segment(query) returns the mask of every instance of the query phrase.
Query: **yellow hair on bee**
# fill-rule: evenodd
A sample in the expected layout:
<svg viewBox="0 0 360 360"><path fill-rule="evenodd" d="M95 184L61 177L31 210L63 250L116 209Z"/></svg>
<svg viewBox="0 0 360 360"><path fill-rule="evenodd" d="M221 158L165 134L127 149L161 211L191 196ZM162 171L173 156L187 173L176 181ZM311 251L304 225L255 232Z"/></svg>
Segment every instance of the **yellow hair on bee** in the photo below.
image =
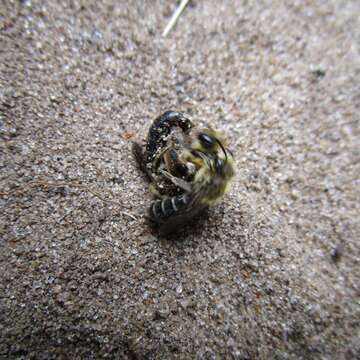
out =
<svg viewBox="0 0 360 360"><path fill-rule="evenodd" d="M215 162L218 161L217 158L209 158L203 164L196 174L193 183L194 191L202 194L201 202L208 206L213 206L220 202L223 196L229 191L231 180L235 174L235 165L232 157L227 157L226 161L222 159L220 168L216 166Z"/></svg>
<svg viewBox="0 0 360 360"><path fill-rule="evenodd" d="M218 156L224 160L225 156L221 150L221 146L226 147L226 143L224 137L221 133L210 128L204 128L199 130L198 130L191 134L192 142L191 140L190 148L193 150L200 151L204 153L217 153L217 157ZM212 140L212 143L203 143L202 139Z"/></svg>

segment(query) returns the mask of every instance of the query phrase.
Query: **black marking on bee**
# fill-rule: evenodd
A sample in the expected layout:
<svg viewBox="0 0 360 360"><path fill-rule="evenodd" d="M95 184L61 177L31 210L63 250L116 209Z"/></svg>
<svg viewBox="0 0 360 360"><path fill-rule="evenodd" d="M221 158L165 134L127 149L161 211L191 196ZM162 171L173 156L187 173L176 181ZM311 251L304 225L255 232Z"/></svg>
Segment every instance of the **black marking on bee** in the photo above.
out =
<svg viewBox="0 0 360 360"><path fill-rule="evenodd" d="M164 146L166 142L166 137L170 134L172 129L177 126L181 128L185 134L189 132L193 126L192 122L181 113L173 111L168 111L155 119L149 130L146 148L146 161L148 164L152 164L158 150Z"/></svg>
<svg viewBox="0 0 360 360"><path fill-rule="evenodd" d="M176 205L175 198L176 197L172 197L171 200L172 206L175 212L179 210L178 209Z"/></svg>
<svg viewBox="0 0 360 360"><path fill-rule="evenodd" d="M191 197L186 194L181 194L183 195L179 195L172 197L167 197L163 199L154 201L150 207L150 216L151 220L156 221L154 222L162 223L173 216L175 216L185 211L189 206L190 200L191 202Z"/></svg>
<svg viewBox="0 0 360 360"><path fill-rule="evenodd" d="M166 198L161 200L154 201L151 205L149 210L150 220L156 224L157 224L159 232L164 235L175 232L183 228L183 226L196 219L198 215L209 207L205 204L201 203L201 195L194 192L184 194Z"/></svg>
<svg viewBox="0 0 360 360"><path fill-rule="evenodd" d="M180 160L178 153L174 148L170 148L164 155L164 160L166 163L168 171L175 177L184 178L188 175L188 169L184 163Z"/></svg>
<svg viewBox="0 0 360 360"><path fill-rule="evenodd" d="M215 139L211 136L205 133L200 133L198 136L198 138L204 148L209 149L213 147L215 143Z"/></svg>
<svg viewBox="0 0 360 360"><path fill-rule="evenodd" d="M154 120L149 130L147 140L144 145L136 142L133 143L132 150L134 156L140 168L147 176L149 181L156 183L154 175L157 171L160 159L156 160L156 158L164 147L166 145L167 137L175 127L179 128L186 134L190 131L193 126L192 122L181 113L173 111L167 111ZM188 169L181 161L175 149L171 148L163 154L164 160L166 161L170 171L175 177L184 178L188 175ZM145 149L143 152L143 147L145 144Z"/></svg>
<svg viewBox="0 0 360 360"><path fill-rule="evenodd" d="M217 174L223 174L225 165L226 164L223 159L216 158L214 162L215 166L215 170Z"/></svg>

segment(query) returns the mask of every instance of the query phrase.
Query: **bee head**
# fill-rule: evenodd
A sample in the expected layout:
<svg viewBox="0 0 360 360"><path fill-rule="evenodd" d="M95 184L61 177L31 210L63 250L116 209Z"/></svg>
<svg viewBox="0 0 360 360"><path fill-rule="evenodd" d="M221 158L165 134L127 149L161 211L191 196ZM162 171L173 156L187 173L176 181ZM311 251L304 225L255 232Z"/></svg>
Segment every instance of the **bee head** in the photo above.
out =
<svg viewBox="0 0 360 360"><path fill-rule="evenodd" d="M213 172L218 176L223 179L233 178L234 174L234 163L232 157L224 159L222 159L218 157L215 157L210 160L211 167Z"/></svg>
<svg viewBox="0 0 360 360"><path fill-rule="evenodd" d="M213 150L216 144L216 138L213 136L205 132L200 132L197 137L200 144L202 148L208 151L209 151Z"/></svg>
<svg viewBox="0 0 360 360"><path fill-rule="evenodd" d="M226 159L227 155L224 145L223 146L224 141L221 135L217 132L209 128L206 128L199 131L192 135L192 141L190 146L192 150L197 152L201 152L207 155L216 155L221 158Z"/></svg>
<svg viewBox="0 0 360 360"><path fill-rule="evenodd" d="M197 170L194 177L193 183L194 191L202 194L201 202L208 206L212 206L219 202L223 196L229 189L231 181L235 174L235 165L233 157L231 153L225 146L225 142L220 134L209 128L205 128L195 132L192 132L190 142L188 149L188 159L196 166Z"/></svg>

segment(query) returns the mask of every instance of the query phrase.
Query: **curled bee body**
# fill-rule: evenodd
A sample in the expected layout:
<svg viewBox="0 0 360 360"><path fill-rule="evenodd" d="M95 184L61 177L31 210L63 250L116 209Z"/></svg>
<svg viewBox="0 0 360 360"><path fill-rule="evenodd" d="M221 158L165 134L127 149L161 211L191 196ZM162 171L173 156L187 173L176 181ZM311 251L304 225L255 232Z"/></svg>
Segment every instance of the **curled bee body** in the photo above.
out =
<svg viewBox="0 0 360 360"><path fill-rule="evenodd" d="M192 122L181 113L173 111L168 111L156 118L150 127L145 146L145 152L139 143L133 143L133 152L140 167L148 177L152 184L152 192L156 195L163 195L178 194L182 191L168 176L164 176L163 171L175 177L184 181L189 181L191 176L189 168L180 160L179 152L184 146L184 140L191 130L193 126Z"/></svg>
<svg viewBox="0 0 360 360"><path fill-rule="evenodd" d="M149 217L153 222L158 224L162 232L169 232L188 222L207 208L218 203L227 191L231 180L235 172L234 160L230 152L225 146L224 140L219 133L209 128L198 130L194 129L190 120L184 122L183 117L168 117L169 111L157 119L150 129L146 149L146 155L142 156L143 165L155 187L162 181L168 181L176 191L165 189L164 193L154 190L154 194L158 199L152 202L149 209ZM171 135L176 129L180 130L179 142L172 139ZM188 124L181 128L180 124Z"/></svg>
<svg viewBox="0 0 360 360"><path fill-rule="evenodd" d="M193 127L192 122L181 113L173 111L167 111L156 119L155 120L149 130L148 137L146 145L146 160L147 164L153 164L155 158L159 151L164 148L168 137L174 129L179 128L183 131L184 134L188 134L192 127Z"/></svg>
<svg viewBox="0 0 360 360"><path fill-rule="evenodd" d="M163 197L162 199L156 200L151 204L149 211L150 218L155 222L159 224L162 232L170 232L178 226L188 222L207 208L217 204L229 189L230 182L235 173L234 161L230 152L225 148L215 132L209 129L205 129L200 131L190 144L189 148L186 148L181 155L183 159L194 164L197 170L192 181L186 185L190 187L181 195L170 197Z"/></svg>

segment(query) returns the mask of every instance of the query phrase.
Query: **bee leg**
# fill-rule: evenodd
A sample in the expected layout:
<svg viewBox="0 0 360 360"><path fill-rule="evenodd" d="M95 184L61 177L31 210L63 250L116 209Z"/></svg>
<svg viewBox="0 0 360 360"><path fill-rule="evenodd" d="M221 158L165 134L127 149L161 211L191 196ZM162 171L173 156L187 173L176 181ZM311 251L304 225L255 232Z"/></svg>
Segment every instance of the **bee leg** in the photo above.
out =
<svg viewBox="0 0 360 360"><path fill-rule="evenodd" d="M161 170L161 173L167 178L174 184L183 190L187 192L190 192L191 190L191 186L189 183L182 179L174 176L172 175L168 172L164 170Z"/></svg>
<svg viewBox="0 0 360 360"><path fill-rule="evenodd" d="M149 189L151 194L156 198L162 198L163 196L160 192L158 188L154 182L150 184Z"/></svg>
<svg viewBox="0 0 360 360"><path fill-rule="evenodd" d="M171 148L165 152L163 157L164 159L166 170L172 175L178 178L184 178L182 179L188 178L189 172L189 171L186 165L180 158L177 151L173 148Z"/></svg>
<svg viewBox="0 0 360 360"><path fill-rule="evenodd" d="M160 165L160 163L166 153L166 152L172 147L168 146L159 153L155 155L152 164L152 168L154 169L158 169Z"/></svg>
<svg viewBox="0 0 360 360"><path fill-rule="evenodd" d="M166 141L166 137L171 133L171 129L177 126L181 128L184 133L188 133L192 127L192 122L181 113L173 111L168 111L155 119L149 130L146 148L146 159L147 163L152 163L157 151L165 145Z"/></svg>

